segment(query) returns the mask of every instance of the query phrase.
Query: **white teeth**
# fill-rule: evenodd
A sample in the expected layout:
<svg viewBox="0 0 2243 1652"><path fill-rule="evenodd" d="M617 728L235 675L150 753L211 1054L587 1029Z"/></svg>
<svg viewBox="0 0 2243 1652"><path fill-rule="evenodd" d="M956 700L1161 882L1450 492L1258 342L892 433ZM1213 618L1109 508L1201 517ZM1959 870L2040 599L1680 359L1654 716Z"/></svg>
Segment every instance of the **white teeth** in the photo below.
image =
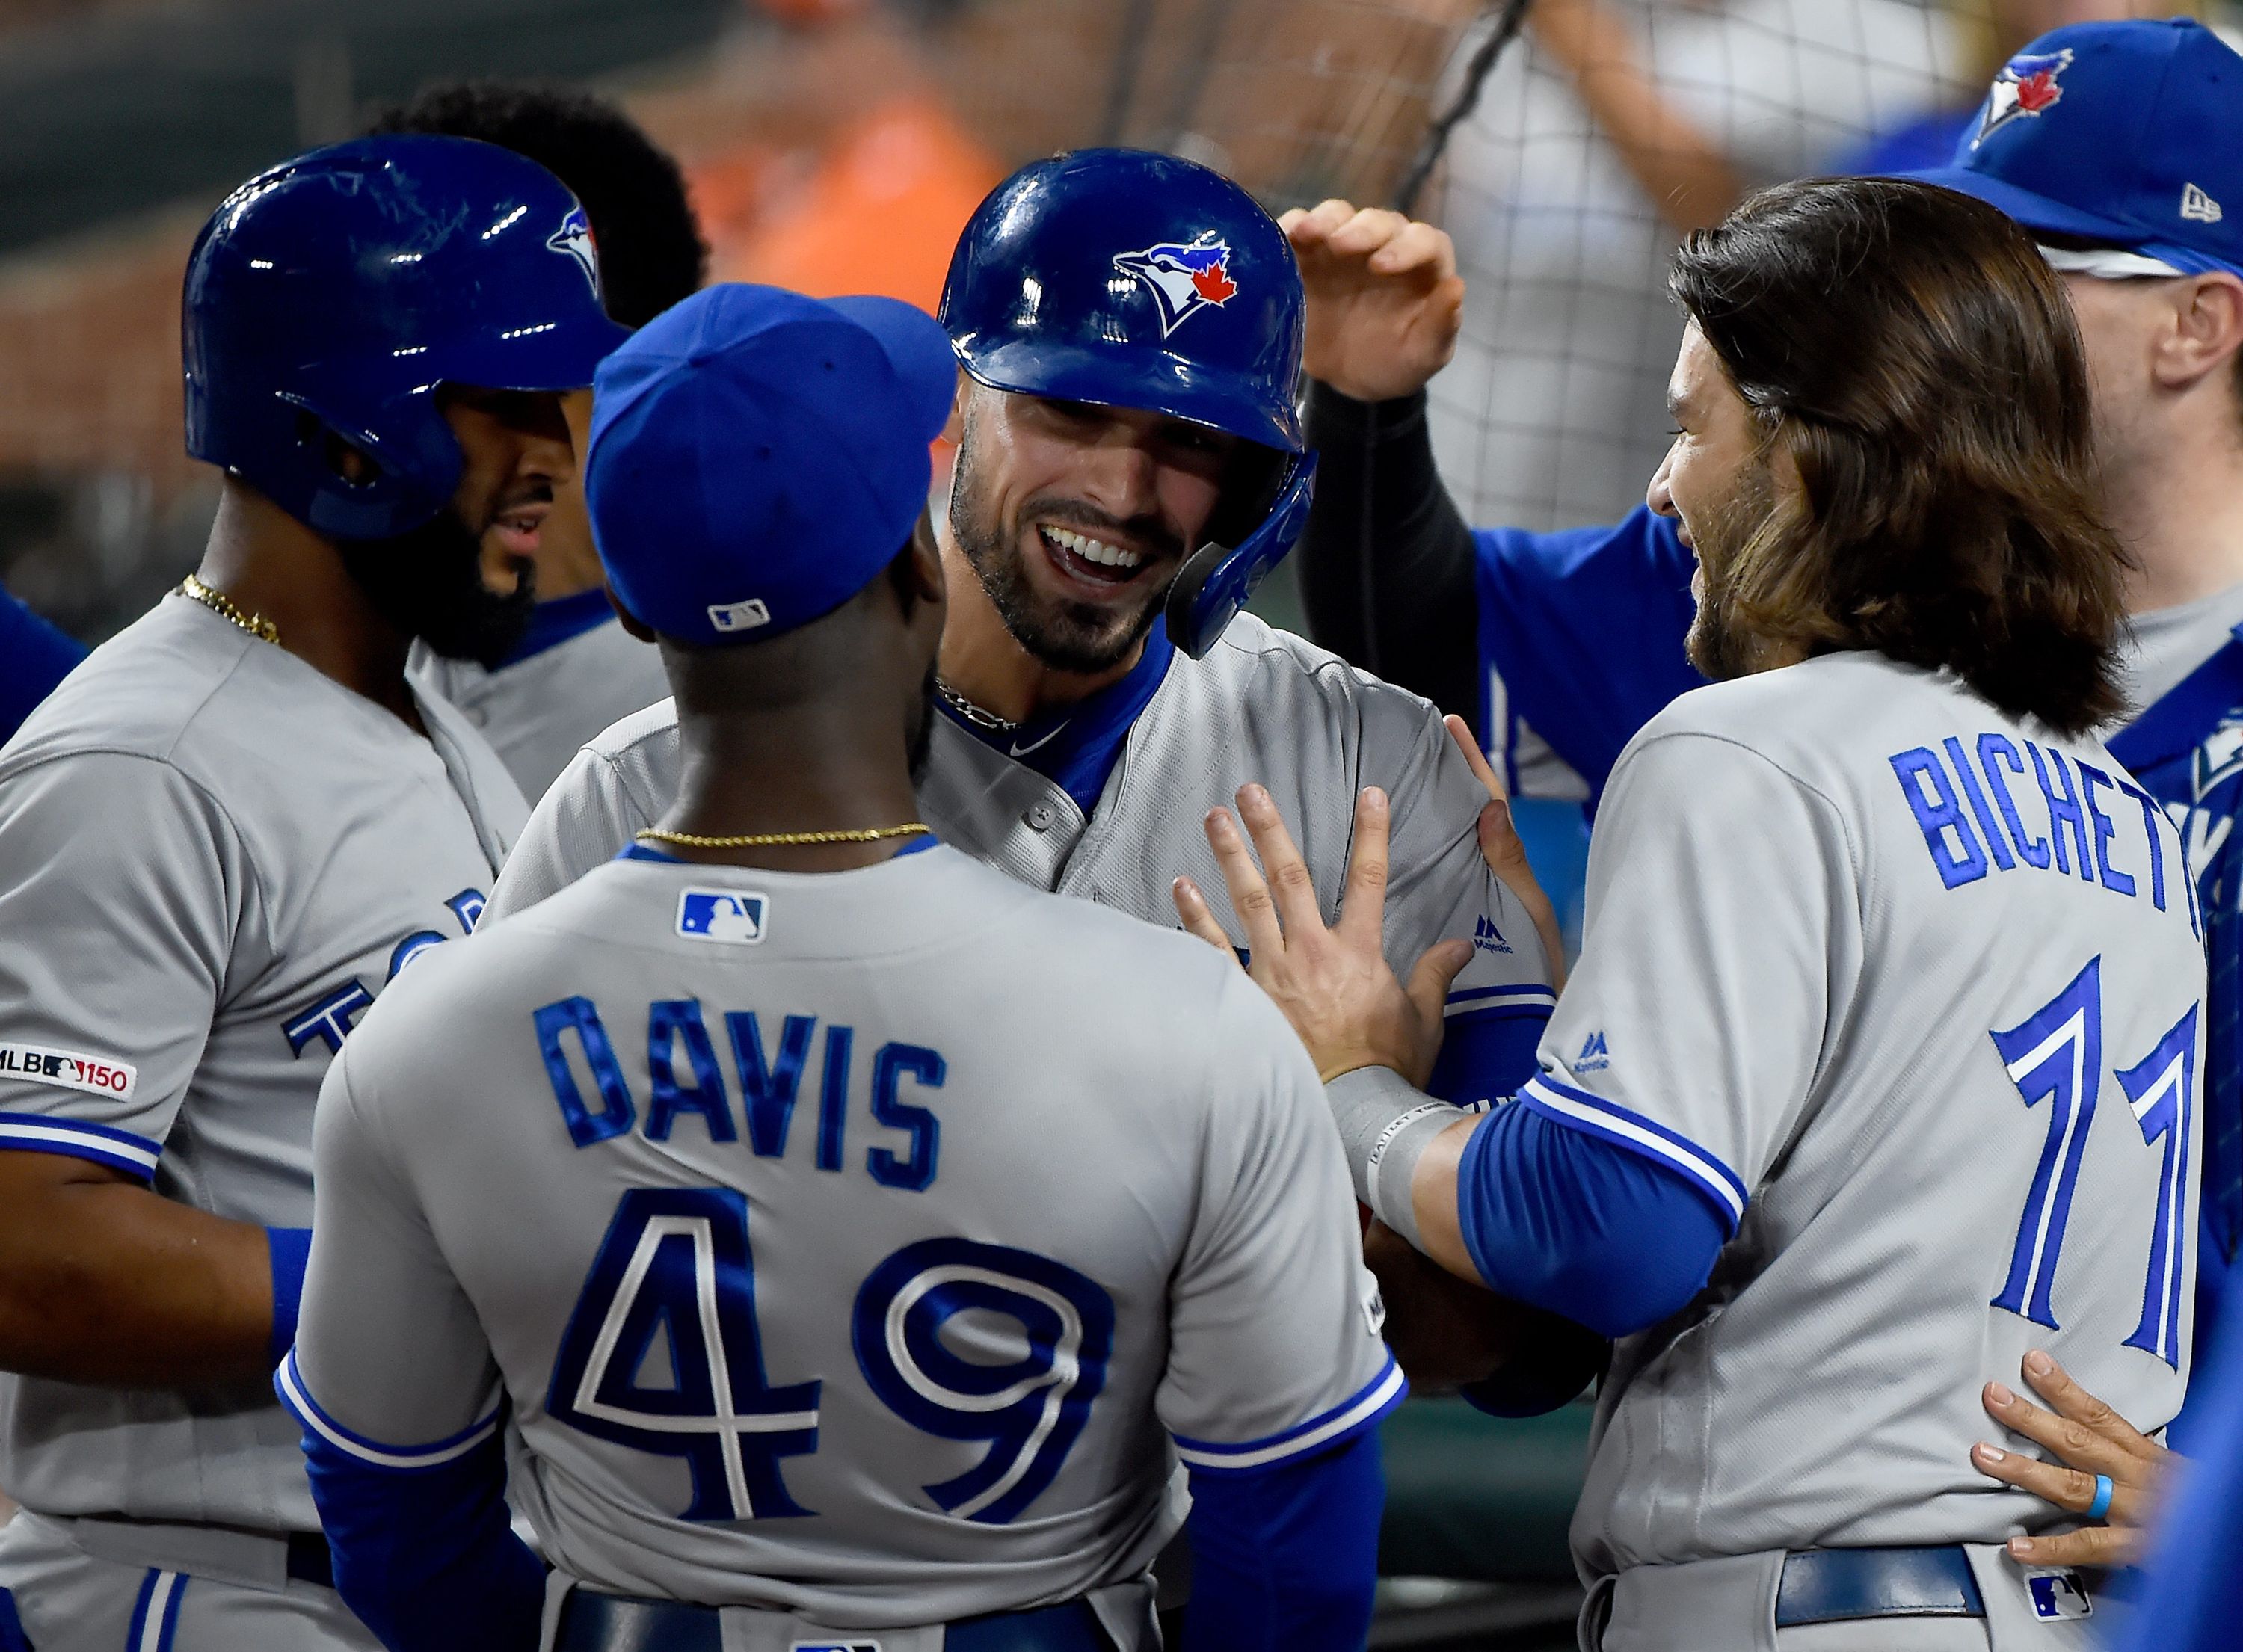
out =
<svg viewBox="0 0 2243 1652"><path fill-rule="evenodd" d="M1040 525L1040 531L1058 545L1086 561L1103 566L1126 569L1137 567L1144 561L1142 554L1124 547L1115 546L1051 525Z"/></svg>

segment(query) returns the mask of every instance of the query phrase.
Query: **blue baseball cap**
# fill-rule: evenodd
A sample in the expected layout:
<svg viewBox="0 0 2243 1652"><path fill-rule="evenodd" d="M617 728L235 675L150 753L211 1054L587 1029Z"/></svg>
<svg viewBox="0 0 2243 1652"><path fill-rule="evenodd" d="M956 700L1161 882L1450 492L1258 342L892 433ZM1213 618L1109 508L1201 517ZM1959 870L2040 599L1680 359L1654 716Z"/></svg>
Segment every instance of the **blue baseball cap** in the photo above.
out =
<svg viewBox="0 0 2243 1652"><path fill-rule="evenodd" d="M703 289L646 325L603 362L596 378L584 485L594 534L611 590L625 609L661 635L695 644L755 641L783 634L833 611L864 589L903 548L929 495L932 443L948 420L958 367L947 335L928 314L900 300L871 296L819 300L776 287L733 284Z"/></svg>
<svg viewBox="0 0 2243 1652"><path fill-rule="evenodd" d="M2220 269L2243 274L2243 57L2202 24L2185 19L2085 24L2056 30L2033 42L2004 65L1950 165L1906 175L1976 196L2035 232L2077 238L2151 256L2186 274Z"/></svg>

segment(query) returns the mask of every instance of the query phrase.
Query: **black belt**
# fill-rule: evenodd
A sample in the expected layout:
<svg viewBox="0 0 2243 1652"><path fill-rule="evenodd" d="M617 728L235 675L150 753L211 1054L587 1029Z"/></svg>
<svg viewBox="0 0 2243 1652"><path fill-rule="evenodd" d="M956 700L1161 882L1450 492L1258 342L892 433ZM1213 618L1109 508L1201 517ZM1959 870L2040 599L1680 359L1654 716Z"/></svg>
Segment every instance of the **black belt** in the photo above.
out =
<svg viewBox="0 0 2243 1652"><path fill-rule="evenodd" d="M286 1575L292 1579L310 1582L332 1588L333 1585L332 1556L328 1543L322 1534L313 1533L292 1533L286 1536Z"/></svg>
<svg viewBox="0 0 2243 1652"><path fill-rule="evenodd" d="M1962 1546L1945 1546L1844 1548L1792 1552L1785 1558L1775 1602L1775 1627L1782 1628L1856 1619L1902 1616L1985 1617L1984 1606Z"/></svg>
<svg viewBox="0 0 2243 1652"><path fill-rule="evenodd" d="M577 1588L570 1593L561 1612L553 1652L721 1652L720 1617L717 1608L675 1602L609 1595ZM1087 1603L1078 1601L1033 1611L994 1615L953 1622L944 1630L943 1652L1113 1652L1112 1643ZM877 1652L882 1640L879 1631L836 1631L824 1640L797 1636L797 1652Z"/></svg>

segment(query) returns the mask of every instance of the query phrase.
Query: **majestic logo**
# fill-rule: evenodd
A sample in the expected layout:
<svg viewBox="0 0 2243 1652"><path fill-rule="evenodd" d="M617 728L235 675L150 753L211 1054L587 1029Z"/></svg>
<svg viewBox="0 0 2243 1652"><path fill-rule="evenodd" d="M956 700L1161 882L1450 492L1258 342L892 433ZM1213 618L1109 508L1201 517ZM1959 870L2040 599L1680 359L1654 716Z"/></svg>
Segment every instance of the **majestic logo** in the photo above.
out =
<svg viewBox="0 0 2243 1652"><path fill-rule="evenodd" d="M2225 215L2221 205L2199 186L2191 182L2185 185L2179 215L2185 219L2213 224L2220 222Z"/></svg>
<svg viewBox="0 0 2243 1652"><path fill-rule="evenodd" d="M1141 251L1115 255L1114 266L1133 279L1152 295L1162 319L1164 339L1191 316L1209 307L1222 307L1240 290L1227 269L1231 249L1211 231L1189 244L1162 243Z"/></svg>
<svg viewBox="0 0 2243 1652"><path fill-rule="evenodd" d="M596 295L599 293L600 286L595 243L587 215L581 206L571 210L562 220L561 225L545 243L549 249L574 259L583 272Z"/></svg>
<svg viewBox="0 0 2243 1652"><path fill-rule="evenodd" d="M759 944L765 938L767 897L763 893L689 888L681 892L675 931L683 937L713 943Z"/></svg>
<svg viewBox="0 0 2243 1652"><path fill-rule="evenodd" d="M2019 118L2039 116L2061 100L2064 94L2059 78L2073 62L2073 52L2068 48L2051 54L2022 54L2011 59L1997 75L1973 144L1974 148L1997 130Z"/></svg>
<svg viewBox="0 0 2243 1652"><path fill-rule="evenodd" d="M1499 954L1512 954L1513 950L1491 919L1483 915L1476 918L1473 942L1475 949Z"/></svg>
<svg viewBox="0 0 2243 1652"><path fill-rule="evenodd" d="M1609 1068L1610 1058L1606 1036L1600 1030L1589 1035L1573 1064L1576 1072L1602 1071Z"/></svg>
<svg viewBox="0 0 2243 1652"><path fill-rule="evenodd" d="M2073 1572L2068 1569L2028 1572L2025 1579L2036 1618L2044 1622L2083 1619L2091 1615L2091 1602Z"/></svg>

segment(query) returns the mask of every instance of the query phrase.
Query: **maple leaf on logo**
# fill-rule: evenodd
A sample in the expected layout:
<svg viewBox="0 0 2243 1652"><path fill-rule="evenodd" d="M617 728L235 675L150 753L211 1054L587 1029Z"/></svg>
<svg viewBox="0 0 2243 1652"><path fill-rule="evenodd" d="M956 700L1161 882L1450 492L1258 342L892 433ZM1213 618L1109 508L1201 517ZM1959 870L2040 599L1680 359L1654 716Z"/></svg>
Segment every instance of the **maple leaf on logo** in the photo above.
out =
<svg viewBox="0 0 2243 1652"><path fill-rule="evenodd" d="M2053 71L2044 70L2017 81L2017 102L2020 108L2029 112L2038 112L2051 105L2061 98L2062 90Z"/></svg>
<svg viewBox="0 0 2243 1652"><path fill-rule="evenodd" d="M1208 302L1220 306L1237 292L1236 285L1229 279L1224 265L1219 263L1193 273L1192 284L1198 295Z"/></svg>

